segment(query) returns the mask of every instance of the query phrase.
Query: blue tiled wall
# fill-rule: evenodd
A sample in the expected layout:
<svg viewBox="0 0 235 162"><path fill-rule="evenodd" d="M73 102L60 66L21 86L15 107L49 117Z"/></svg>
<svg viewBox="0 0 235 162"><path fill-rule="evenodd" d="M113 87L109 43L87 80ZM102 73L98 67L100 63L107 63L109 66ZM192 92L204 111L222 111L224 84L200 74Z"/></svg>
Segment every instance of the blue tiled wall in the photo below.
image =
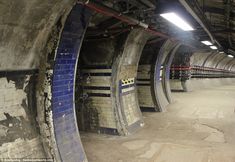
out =
<svg viewBox="0 0 235 162"><path fill-rule="evenodd" d="M54 129L56 141L60 157L62 161L67 162L83 162L86 158L80 139L76 121L76 115L74 109L74 83L76 67L76 64L82 41L90 15L90 11L77 3L74 7L68 17L65 24L57 51L55 63L54 68L52 88L52 107Z"/></svg>

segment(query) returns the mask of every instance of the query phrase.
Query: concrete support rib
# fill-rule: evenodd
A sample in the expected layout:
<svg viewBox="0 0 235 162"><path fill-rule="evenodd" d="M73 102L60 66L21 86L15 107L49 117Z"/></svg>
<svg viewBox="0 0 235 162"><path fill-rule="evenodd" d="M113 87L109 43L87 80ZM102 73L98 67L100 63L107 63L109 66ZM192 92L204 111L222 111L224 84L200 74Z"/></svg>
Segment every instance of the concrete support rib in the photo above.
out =
<svg viewBox="0 0 235 162"><path fill-rule="evenodd" d="M225 70L227 66L229 66L233 59L234 58L231 58L227 56L225 56L225 58L218 64L217 68L220 69L224 69Z"/></svg>
<svg viewBox="0 0 235 162"><path fill-rule="evenodd" d="M170 81L170 71L172 62L175 55L177 51L182 44L177 44L173 49L168 55L168 56L165 61L163 71L163 88L166 96L169 103L172 103L173 101L171 94Z"/></svg>
<svg viewBox="0 0 235 162"><path fill-rule="evenodd" d="M180 45L175 42L169 41L161 42L160 46L160 49L157 51L155 46L157 45L146 46L141 58L140 64L138 70L138 94L140 106L143 111L165 111L165 106L171 102L171 92L169 83L170 71L170 67L174 56L176 52ZM156 56L156 51L158 52Z"/></svg>
<svg viewBox="0 0 235 162"><path fill-rule="evenodd" d="M162 112L166 111L166 107L169 103L167 99L166 95L164 91L163 82L163 75L164 64L168 55L169 55L172 50L173 49L174 49L177 44L176 42L172 42L171 40L167 40L163 45L160 50L157 57L154 67L154 72L152 77L153 81L153 89L155 97L156 100L154 101L158 111Z"/></svg>
<svg viewBox="0 0 235 162"><path fill-rule="evenodd" d="M224 60L226 60L227 56L225 55L226 56L222 55L220 61L219 59L215 66L215 68L219 68L219 67Z"/></svg>
<svg viewBox="0 0 235 162"><path fill-rule="evenodd" d="M230 68L231 71L235 71L235 62Z"/></svg>
<svg viewBox="0 0 235 162"><path fill-rule="evenodd" d="M74 86L75 80L76 66L84 34L86 30L87 25L89 21L90 11L81 5L75 5L71 12L67 18L61 37L59 45L57 51L55 61L53 77L52 86L52 111L54 131L56 144L57 146L56 150L59 156L60 157L56 157L56 161L65 161L63 162L72 161L83 162L87 161L80 138L76 120L75 112L74 107Z"/></svg>
<svg viewBox="0 0 235 162"><path fill-rule="evenodd" d="M235 65L235 60L234 58L231 64L228 68L228 70L232 71L234 70L232 70Z"/></svg>
<svg viewBox="0 0 235 162"><path fill-rule="evenodd" d="M220 53L216 53L216 55L215 53L213 57L209 57L211 58L207 60L209 61L205 62L204 67L208 67L215 68L217 64L221 58L222 57Z"/></svg>
<svg viewBox="0 0 235 162"><path fill-rule="evenodd" d="M212 53L208 55L208 58L207 56L202 65L202 66L206 66L204 65L206 64L208 60L211 60L209 59L215 55L215 53L213 51Z"/></svg>
<svg viewBox="0 0 235 162"><path fill-rule="evenodd" d="M224 70L229 70L231 66L232 66L234 62L233 63L234 59L232 58L231 57L225 66L224 65Z"/></svg>
<svg viewBox="0 0 235 162"><path fill-rule="evenodd" d="M136 80L138 64L143 48L150 35L144 30L140 28L136 28L128 32L124 33L114 38L111 38L107 40L93 41L89 42L89 41L84 42L83 50L81 55L84 62L80 64L87 69L81 69L90 77L89 81L82 85L87 92L88 99L86 100L88 103L85 108L96 112L96 126L92 125L93 128L98 129L92 131L97 131L101 133L124 135L130 134L140 127L142 122L142 115L139 108L136 85ZM101 57L94 55L94 51L98 51ZM91 51L91 46L93 47Z"/></svg>
<svg viewBox="0 0 235 162"><path fill-rule="evenodd" d="M116 109L116 112L120 122L121 130L118 131L123 134L127 134L132 132L137 129L141 125L142 121L142 116L139 107L137 94L136 83L137 72L139 60L143 49L145 44L149 37L149 35L142 29L133 29L129 34L125 41L124 46L120 49L123 49L118 55L115 60L112 69L112 89L114 105Z"/></svg>

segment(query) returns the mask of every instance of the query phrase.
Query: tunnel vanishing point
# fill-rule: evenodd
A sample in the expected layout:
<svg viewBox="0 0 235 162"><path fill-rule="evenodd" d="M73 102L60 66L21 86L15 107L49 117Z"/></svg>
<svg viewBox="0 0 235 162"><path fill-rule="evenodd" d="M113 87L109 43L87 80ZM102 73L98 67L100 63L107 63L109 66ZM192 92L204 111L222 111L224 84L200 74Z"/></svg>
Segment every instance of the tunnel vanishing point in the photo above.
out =
<svg viewBox="0 0 235 162"><path fill-rule="evenodd" d="M0 0L0 161L32 161L85 162L89 161L100 162L163 162L162 154L157 157L151 151L142 156L136 156L145 150L140 148L139 153L127 153L128 158L120 151L112 149L115 140L130 140L135 137L141 139L139 143L124 145L131 151L136 149L142 145L151 149L161 147L155 143L147 144L146 140L154 139L162 142L160 136L152 137L155 133L150 130L170 129L173 118L167 117L174 109L178 111L177 103L198 92L202 92L200 96L208 89L215 90L206 95L201 103L197 97L193 97L184 102L184 107L189 107L178 112L192 112L197 113L196 109L190 110L190 106L203 105L209 108L209 97L223 92L213 89L233 85L235 81L235 2L231 0ZM171 156L171 160L165 160L165 162L188 162L175 158L180 154L170 151L166 154ZM210 129L213 135L217 133L212 126L200 128L194 124L194 129ZM166 134L162 135L170 139L170 134L177 138L177 130ZM224 95L229 94L235 91L235 87L225 89ZM111 143L99 143L97 137L104 141L114 138ZM217 162L235 162L235 152L232 160L220 160ZM184 119L188 125L192 120L181 116L180 121ZM226 101L222 102L219 111L223 111L223 107ZM182 151L183 158L190 154L186 152ZM189 133L185 138L195 139ZM109 148L112 155L102 149ZM193 128L190 126L187 130L181 129L184 133ZM120 160L117 154L123 154ZM147 132L152 135L148 139ZM211 110L209 114L216 112ZM233 110L235 105L233 101Z"/></svg>

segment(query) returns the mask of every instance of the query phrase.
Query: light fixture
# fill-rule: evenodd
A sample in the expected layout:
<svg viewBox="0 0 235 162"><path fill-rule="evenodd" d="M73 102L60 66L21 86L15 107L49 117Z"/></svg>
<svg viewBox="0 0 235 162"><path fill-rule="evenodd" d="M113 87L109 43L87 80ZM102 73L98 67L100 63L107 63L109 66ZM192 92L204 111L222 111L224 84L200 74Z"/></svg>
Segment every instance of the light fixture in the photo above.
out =
<svg viewBox="0 0 235 162"><path fill-rule="evenodd" d="M214 49L219 49L215 46L210 46L210 48L216 50Z"/></svg>
<svg viewBox="0 0 235 162"><path fill-rule="evenodd" d="M213 44L209 41L201 41L202 43L208 46L211 46Z"/></svg>
<svg viewBox="0 0 235 162"><path fill-rule="evenodd" d="M161 14L159 15L172 23L178 27L185 31L190 31L194 30L189 24L176 14L172 12L167 13Z"/></svg>
<svg viewBox="0 0 235 162"><path fill-rule="evenodd" d="M235 56L231 55L228 55L228 57L233 58Z"/></svg>
<svg viewBox="0 0 235 162"><path fill-rule="evenodd" d="M221 53L225 53L222 51L218 52Z"/></svg>

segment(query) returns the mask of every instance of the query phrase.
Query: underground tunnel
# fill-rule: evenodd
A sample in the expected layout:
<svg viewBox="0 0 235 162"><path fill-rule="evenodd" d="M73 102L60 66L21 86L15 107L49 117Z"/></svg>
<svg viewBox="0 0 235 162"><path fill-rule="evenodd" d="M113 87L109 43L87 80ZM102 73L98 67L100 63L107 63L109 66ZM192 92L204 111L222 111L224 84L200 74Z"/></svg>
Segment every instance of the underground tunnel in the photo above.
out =
<svg viewBox="0 0 235 162"><path fill-rule="evenodd" d="M162 162L185 162L192 161L231 162L235 161L235 142L234 138L235 126L234 112L235 82L235 62L234 9L235 3L231 0L224 1L220 0L195 0L191 1L185 0L133 0L125 1L121 0L113 1L78 0L26 1L0 0L0 54L0 161L19 161L108 162Z"/></svg>

